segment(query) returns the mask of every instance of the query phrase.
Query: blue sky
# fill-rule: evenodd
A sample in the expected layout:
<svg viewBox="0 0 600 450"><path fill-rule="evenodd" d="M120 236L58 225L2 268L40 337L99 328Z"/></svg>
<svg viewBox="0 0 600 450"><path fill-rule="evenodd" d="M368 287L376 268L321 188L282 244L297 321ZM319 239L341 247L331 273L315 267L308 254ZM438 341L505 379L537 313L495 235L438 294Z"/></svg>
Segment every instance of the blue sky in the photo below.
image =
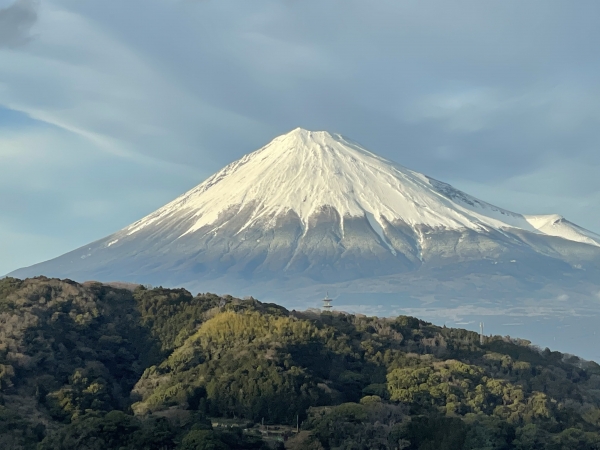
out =
<svg viewBox="0 0 600 450"><path fill-rule="evenodd" d="M322 0L315 1L105 0L0 0L0 274L62 254L124 227L197 184L219 168L297 126L343 133L375 152L418 171L450 183L485 201L525 214L559 213L580 225L600 233L600 28L600 3L555 1L450 2Z"/></svg>

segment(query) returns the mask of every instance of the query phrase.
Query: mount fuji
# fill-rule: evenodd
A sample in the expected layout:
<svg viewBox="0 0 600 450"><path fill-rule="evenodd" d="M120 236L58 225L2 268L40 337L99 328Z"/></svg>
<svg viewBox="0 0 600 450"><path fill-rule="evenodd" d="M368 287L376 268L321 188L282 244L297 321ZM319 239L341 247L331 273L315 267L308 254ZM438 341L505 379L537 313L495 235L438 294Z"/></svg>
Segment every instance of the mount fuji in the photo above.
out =
<svg viewBox="0 0 600 450"><path fill-rule="evenodd" d="M600 300L600 236L556 215L522 215L494 206L448 185L373 154L345 137L323 131L313 132L298 128L273 140L264 147L233 162L196 187L151 214L116 233L51 260L14 271L10 276L23 277L42 275L79 280L122 281L255 295L309 306L328 290L346 304L357 303L368 313L374 308L395 309L423 314L420 308L447 319L449 314L459 320L462 314L519 311L523 314L564 314L565 309L587 311Z"/></svg>

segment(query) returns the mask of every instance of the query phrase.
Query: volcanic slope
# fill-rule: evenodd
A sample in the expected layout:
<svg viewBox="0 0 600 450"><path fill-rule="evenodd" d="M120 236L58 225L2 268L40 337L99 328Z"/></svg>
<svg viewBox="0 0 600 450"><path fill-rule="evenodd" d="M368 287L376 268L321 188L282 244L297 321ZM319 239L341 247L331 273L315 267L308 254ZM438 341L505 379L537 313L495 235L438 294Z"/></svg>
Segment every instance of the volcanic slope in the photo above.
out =
<svg viewBox="0 0 600 450"><path fill-rule="evenodd" d="M322 131L313 132L298 128L275 139L264 147L230 164L193 189L144 218L109 236L49 261L15 271L9 275L23 278L38 275L107 281L119 280L152 284L198 286L235 292L236 286L263 283L270 286L298 286L306 283L331 284L367 279L372 287L380 280L411 274L435 273L438 278L464 276L479 273L511 277L523 286L540 275L553 281L566 276L571 284L600 272L600 236L576 225L557 215L524 215L511 212L477 199L450 186L378 156L342 136Z"/></svg>

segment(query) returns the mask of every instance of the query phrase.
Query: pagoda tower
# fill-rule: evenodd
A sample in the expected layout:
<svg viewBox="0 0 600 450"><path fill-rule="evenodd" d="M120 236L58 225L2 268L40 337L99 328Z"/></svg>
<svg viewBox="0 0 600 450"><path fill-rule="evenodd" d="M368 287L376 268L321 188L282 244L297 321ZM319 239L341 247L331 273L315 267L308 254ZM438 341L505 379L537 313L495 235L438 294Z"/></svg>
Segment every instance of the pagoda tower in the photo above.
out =
<svg viewBox="0 0 600 450"><path fill-rule="evenodd" d="M325 298L323 300L323 307L324 311L331 311L332 307L331 303L332 301L333 300L329 298L328 293L327 293Z"/></svg>

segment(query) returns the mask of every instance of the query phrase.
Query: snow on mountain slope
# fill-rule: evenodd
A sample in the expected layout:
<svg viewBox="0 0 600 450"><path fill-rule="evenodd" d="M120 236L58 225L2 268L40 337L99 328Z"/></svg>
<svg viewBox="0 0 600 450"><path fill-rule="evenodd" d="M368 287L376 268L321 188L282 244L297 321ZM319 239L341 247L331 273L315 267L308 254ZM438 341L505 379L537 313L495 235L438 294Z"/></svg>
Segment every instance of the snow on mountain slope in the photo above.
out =
<svg viewBox="0 0 600 450"><path fill-rule="evenodd" d="M586 244L600 245L600 237L563 220L559 225L539 218L552 216L524 216L494 206L470 196L445 183L432 179L380 157L341 136L322 131L313 132L298 128L275 139L264 147L230 164L198 186L126 229L129 236L152 225L158 225L184 218L193 218L193 223L182 235L190 234L217 222L224 211L241 210L248 205L253 205L253 212L238 232L257 225L268 228L276 227L276 218L291 212L297 214L306 230L311 216L330 206L339 214L342 234L346 218L366 217L374 231L384 238L385 223L400 220L414 228L419 225L434 229L486 231L513 228L551 235ZM210 228L209 233L218 231Z"/></svg>
<svg viewBox="0 0 600 450"><path fill-rule="evenodd" d="M348 310L385 314L416 314L443 322L452 317L490 324L493 317L503 317L499 323L514 322L516 317L530 328L549 329L548 315L554 315L561 329L555 332L564 336L565 317L570 317L583 342L594 342L590 332L581 327L581 318L596 319L600 314L600 236L555 215L522 215L491 205L443 183L389 161L336 134L296 129L234 162L188 192L148 216L119 231L53 259L8 274L20 278L42 275L78 280L120 281L174 287L184 287L194 292L218 292L243 296L248 295L298 308L311 306L328 291L336 298L336 308L346 309L344 296L352 295L357 305L348 304ZM496 328L506 335L513 330Z"/></svg>
<svg viewBox="0 0 600 450"><path fill-rule="evenodd" d="M594 233L568 221L561 216L556 214L550 215L528 215L524 216L529 223L538 231L547 235L559 237L573 241L584 243L597 246L600 246L600 235Z"/></svg>
<svg viewBox="0 0 600 450"><path fill-rule="evenodd" d="M339 135L296 129L232 163L193 189L146 217L111 235L48 261L14 271L11 275L21 277L40 275L66 277L82 281L91 279L109 281L116 279L162 285L221 282L228 287L240 283L297 283L301 280L312 280L309 284L369 280L376 284L382 277L401 277L405 274L431 270L449 279L474 273L503 274L529 286L532 280L553 280L564 275L595 277L600 271L600 237L557 216L526 216L495 207L450 186L382 158Z"/></svg>

